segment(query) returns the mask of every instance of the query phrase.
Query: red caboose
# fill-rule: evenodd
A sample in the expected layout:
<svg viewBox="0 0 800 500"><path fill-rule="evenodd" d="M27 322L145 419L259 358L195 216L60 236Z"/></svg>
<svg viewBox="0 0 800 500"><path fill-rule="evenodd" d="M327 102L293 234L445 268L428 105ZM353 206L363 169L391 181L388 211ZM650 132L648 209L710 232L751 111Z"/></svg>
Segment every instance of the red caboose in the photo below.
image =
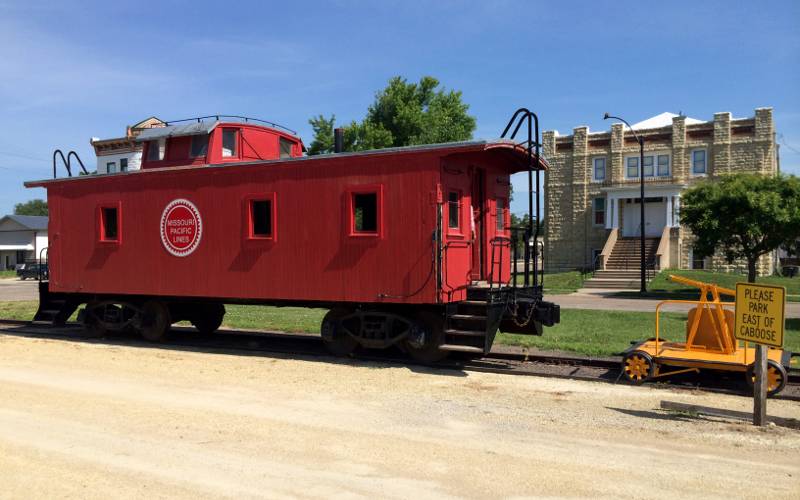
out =
<svg viewBox="0 0 800 500"><path fill-rule="evenodd" d="M320 331L331 351L345 355L360 345L377 348L399 344L419 359L434 360L449 351L488 353L500 322L507 319L509 331L541 334L541 325L558 322L558 306L543 301L534 268L529 286L517 286L510 273L517 230L510 227L508 207L511 173L545 167L542 161L532 166L530 149L506 140L465 142L304 157L302 141L290 131L252 121L241 122L216 119L177 123L145 131L138 139L146 143L141 171L28 182L26 186L47 188L50 213L49 282L42 282L39 320L64 321L80 304L87 304L80 316L91 332L98 334L133 327L150 340L162 339L172 322L189 320L201 331L212 332L221 324L226 303L288 305L330 308Z"/></svg>

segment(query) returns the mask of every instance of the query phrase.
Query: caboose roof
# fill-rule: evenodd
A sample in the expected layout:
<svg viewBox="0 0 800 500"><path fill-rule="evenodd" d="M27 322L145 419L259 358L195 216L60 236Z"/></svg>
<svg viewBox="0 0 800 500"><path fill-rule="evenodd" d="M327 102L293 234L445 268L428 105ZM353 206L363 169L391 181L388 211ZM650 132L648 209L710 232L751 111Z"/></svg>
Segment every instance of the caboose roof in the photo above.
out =
<svg viewBox="0 0 800 500"><path fill-rule="evenodd" d="M246 166L282 164L289 164L297 162L313 162L344 158L350 158L374 156L417 154L428 152L439 152L444 156L454 154L488 152L507 155L515 164L514 172L527 170L528 161L526 149L518 143L504 138L494 140L483 140L408 146L354 152L332 153L318 155L279 159L217 164L193 165L154 168L101 175L87 175L63 178L38 180L25 182L25 187L42 187L52 183L86 181L94 179L106 179L128 175L144 175L161 172L203 168L230 168ZM540 157L538 170L547 170L550 166L544 158Z"/></svg>
<svg viewBox="0 0 800 500"><path fill-rule="evenodd" d="M214 120L212 121L203 121L146 129L141 132L135 139L138 142L145 142L151 140L169 137L186 136L195 135L208 134L212 131L219 125L220 121Z"/></svg>

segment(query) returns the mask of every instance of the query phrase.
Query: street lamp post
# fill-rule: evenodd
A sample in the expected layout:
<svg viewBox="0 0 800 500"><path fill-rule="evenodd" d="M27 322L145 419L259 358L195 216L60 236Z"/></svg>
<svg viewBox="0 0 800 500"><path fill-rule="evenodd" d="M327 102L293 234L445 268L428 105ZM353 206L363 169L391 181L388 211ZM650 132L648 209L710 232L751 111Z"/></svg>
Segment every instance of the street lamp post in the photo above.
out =
<svg viewBox="0 0 800 500"><path fill-rule="evenodd" d="M639 145L640 152L639 165L640 189L640 281L640 293L644 294L646 291L645 248L645 202L644 179L643 167L644 155L644 138L638 135L627 121L619 117L613 116L608 113L604 113L604 120L609 119L614 119L622 122L628 126ZM623 135L623 148L624 146L624 133Z"/></svg>

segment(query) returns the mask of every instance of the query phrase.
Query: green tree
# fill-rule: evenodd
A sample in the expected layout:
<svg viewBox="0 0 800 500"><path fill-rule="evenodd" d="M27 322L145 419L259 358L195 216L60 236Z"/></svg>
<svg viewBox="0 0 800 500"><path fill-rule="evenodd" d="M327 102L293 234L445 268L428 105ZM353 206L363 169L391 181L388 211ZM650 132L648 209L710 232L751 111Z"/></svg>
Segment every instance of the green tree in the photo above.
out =
<svg viewBox="0 0 800 500"><path fill-rule="evenodd" d="M719 249L730 263L735 259L746 259L748 268L748 282L756 282L756 264L759 257L800 238L800 179L794 176L763 176L752 174L735 174L711 181L706 181L689 189L683 194L680 215L681 223L689 227L696 238L694 249L700 255L709 256Z"/></svg>
<svg viewBox="0 0 800 500"><path fill-rule="evenodd" d="M469 140L476 127L476 118L467 114L469 105L463 103L461 92L440 88L438 79L427 76L422 78L419 83L410 83L405 79L398 76L391 79L387 87L377 93L362 123L354 121L344 127L344 151L357 151L393 147ZM314 132L314 137L309 147L309 155L333 152L333 131L335 127L335 114L328 118L320 115L309 120Z"/></svg>
<svg viewBox="0 0 800 500"><path fill-rule="evenodd" d="M21 203L15 204L14 209L14 215L23 215L48 216L48 210L47 201L40 199L36 199Z"/></svg>

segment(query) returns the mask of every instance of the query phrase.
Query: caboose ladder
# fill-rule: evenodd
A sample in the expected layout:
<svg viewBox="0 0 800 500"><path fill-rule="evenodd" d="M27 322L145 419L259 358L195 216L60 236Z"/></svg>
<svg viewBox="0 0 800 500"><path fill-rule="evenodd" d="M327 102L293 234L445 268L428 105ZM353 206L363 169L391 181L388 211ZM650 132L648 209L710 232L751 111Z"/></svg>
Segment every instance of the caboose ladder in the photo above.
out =
<svg viewBox="0 0 800 500"><path fill-rule="evenodd" d="M448 305L444 344L440 346L441 350L481 354L488 353L499 325L503 310L503 304L494 299L497 291L493 291L484 286L475 286L467 289L467 300Z"/></svg>

